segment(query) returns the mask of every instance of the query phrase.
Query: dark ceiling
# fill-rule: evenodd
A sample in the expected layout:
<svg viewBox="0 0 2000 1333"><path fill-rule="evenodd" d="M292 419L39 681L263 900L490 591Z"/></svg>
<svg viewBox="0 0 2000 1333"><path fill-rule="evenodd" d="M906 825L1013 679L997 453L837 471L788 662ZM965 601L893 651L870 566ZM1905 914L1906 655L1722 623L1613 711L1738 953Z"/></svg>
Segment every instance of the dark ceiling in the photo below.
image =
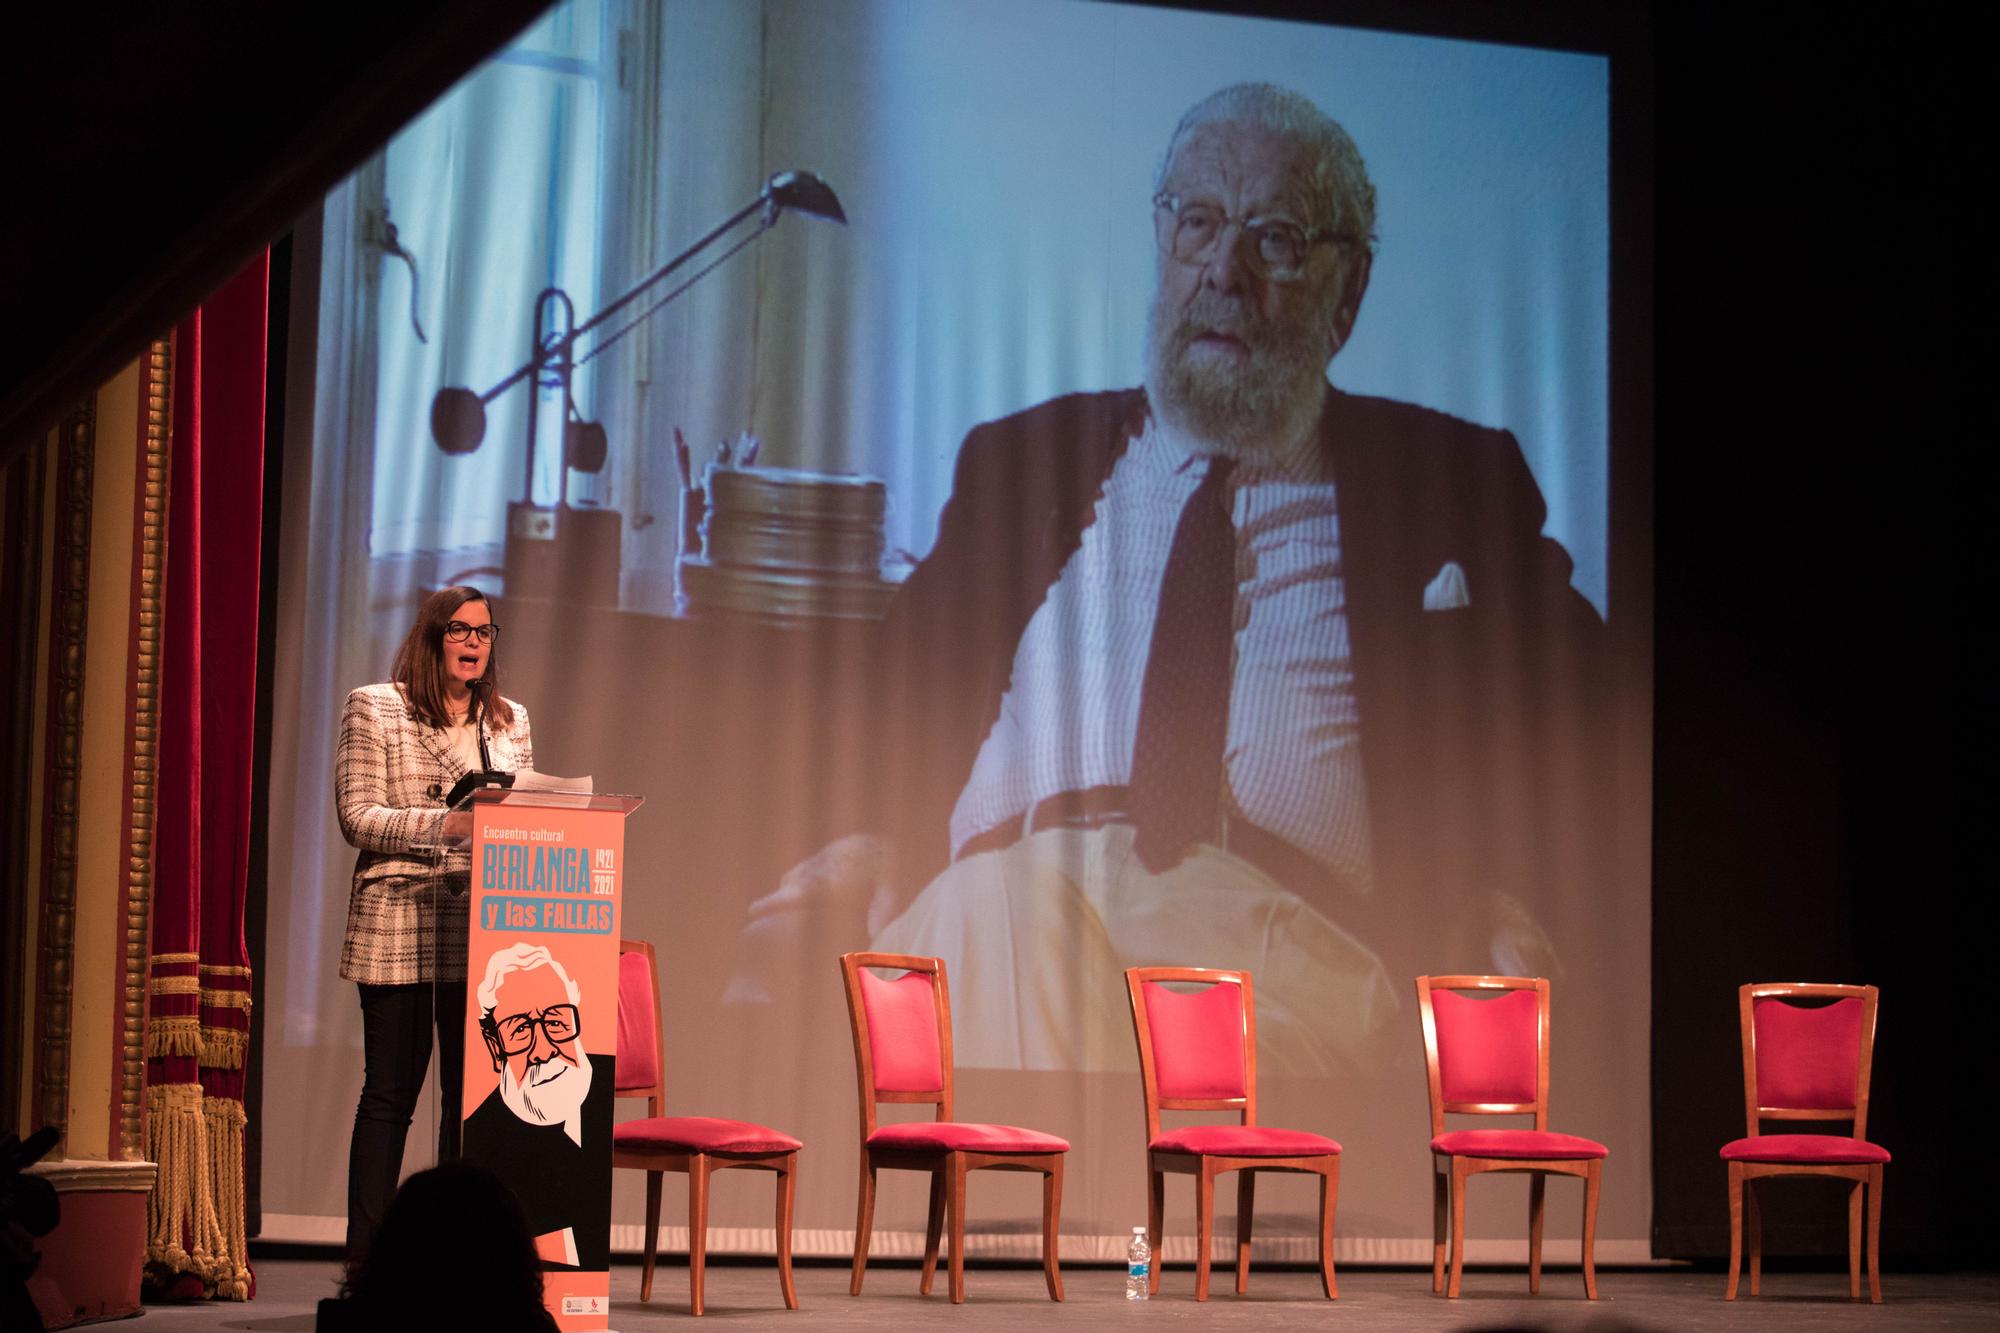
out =
<svg viewBox="0 0 2000 1333"><path fill-rule="evenodd" d="M36 2L12 17L0 64L0 174L9 186L5 244L0 246L0 464L173 324L470 68L531 22L552 0L376 0L332 6L276 5L264 0L97 4ZM1591 0L1320 0L1154 0L1165 4L1601 50L1648 48L1652 6L1603 5Z"/></svg>
<svg viewBox="0 0 2000 1333"><path fill-rule="evenodd" d="M13 14L0 59L0 156L8 186L4 245L0 245L0 463L182 316L454 81L547 8L548 0L415 0L318 6L272 4L264 0L210 0L200 4L34 3Z"/></svg>

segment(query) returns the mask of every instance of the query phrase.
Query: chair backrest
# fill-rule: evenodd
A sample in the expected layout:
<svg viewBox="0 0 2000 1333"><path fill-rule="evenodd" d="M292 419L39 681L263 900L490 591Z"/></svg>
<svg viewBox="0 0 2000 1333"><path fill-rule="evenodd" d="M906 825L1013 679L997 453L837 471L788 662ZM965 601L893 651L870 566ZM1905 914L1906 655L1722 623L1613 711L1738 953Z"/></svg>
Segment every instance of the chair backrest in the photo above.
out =
<svg viewBox="0 0 2000 1333"><path fill-rule="evenodd" d="M1550 1005L1549 982L1543 978L1457 975L1416 978L1419 1009L1425 1048L1432 1135L1443 1134L1445 1113L1498 1114L1533 1114L1535 1130L1547 1130L1548 1110Z"/></svg>
<svg viewBox="0 0 2000 1333"><path fill-rule="evenodd" d="M655 949L649 941L619 940L618 1002L615 1095L648 1097L648 1116L656 1117L664 1114L663 1079L663 1036L659 1016L659 998Z"/></svg>
<svg viewBox="0 0 2000 1333"><path fill-rule="evenodd" d="M1239 1110L1242 1125L1256 1124L1256 1047L1252 974L1241 970L1159 966L1128 968L1125 973L1141 1068L1148 1142L1159 1136L1161 1110ZM1172 989L1174 982L1200 986L1193 991Z"/></svg>
<svg viewBox="0 0 2000 1333"><path fill-rule="evenodd" d="M864 1139L877 1129L876 1108L879 1102L933 1104L939 1121L952 1120L954 1103L951 1021L946 970L942 959L909 955L856 952L842 955L840 961L854 1043ZM901 973L893 978L880 977L871 968Z"/></svg>
<svg viewBox="0 0 2000 1333"><path fill-rule="evenodd" d="M1741 986L1739 996L1747 1133L1760 1134L1760 1119L1809 1120L1853 1120L1853 1138L1865 1139L1878 995L1876 986L1791 983L1754 983ZM1832 1003L1808 1007L1795 1000L1826 1000Z"/></svg>

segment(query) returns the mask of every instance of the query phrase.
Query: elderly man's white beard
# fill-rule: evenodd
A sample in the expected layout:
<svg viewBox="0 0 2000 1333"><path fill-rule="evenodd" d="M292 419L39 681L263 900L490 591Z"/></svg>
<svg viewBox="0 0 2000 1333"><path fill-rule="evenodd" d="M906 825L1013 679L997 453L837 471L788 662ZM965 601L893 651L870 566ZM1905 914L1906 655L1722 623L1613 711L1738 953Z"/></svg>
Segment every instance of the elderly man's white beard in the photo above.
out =
<svg viewBox="0 0 2000 1333"><path fill-rule="evenodd" d="M574 1066L558 1055L539 1065L528 1065L526 1084L516 1079L512 1060L508 1061L501 1072L499 1086L503 1102L521 1121L537 1126L560 1123L573 1143L581 1144L581 1108L591 1087L592 1069L587 1052L578 1048Z"/></svg>
<svg viewBox="0 0 2000 1333"><path fill-rule="evenodd" d="M1148 314L1146 388L1153 408L1197 450L1252 462L1270 462L1298 445L1316 421L1326 390L1326 357L1319 351L1330 344L1325 332L1305 322L1290 328L1262 318L1241 304L1204 289L1180 310L1164 317L1157 292ZM1192 356L1195 342L1206 333L1223 333L1243 341L1249 353L1246 364L1227 366Z"/></svg>

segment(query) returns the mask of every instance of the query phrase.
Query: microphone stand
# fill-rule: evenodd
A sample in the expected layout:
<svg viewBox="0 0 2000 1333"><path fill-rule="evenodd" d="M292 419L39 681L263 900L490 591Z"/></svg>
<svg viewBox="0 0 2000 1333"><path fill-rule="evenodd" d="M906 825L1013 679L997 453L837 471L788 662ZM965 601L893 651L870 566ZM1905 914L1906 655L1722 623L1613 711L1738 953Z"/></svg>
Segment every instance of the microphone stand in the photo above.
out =
<svg viewBox="0 0 2000 1333"><path fill-rule="evenodd" d="M452 456L476 451L485 436L485 405L525 379L535 376L539 387L561 390L565 418L563 463L556 505L540 506L533 499L538 411L529 409L522 500L509 503L505 545L505 591L511 596L564 597L587 605L616 605L621 541L620 518L614 510L569 506L568 473L601 471L609 452L603 425L582 419L571 394L575 369L651 318L712 270L772 228L788 210L845 224L846 216L832 188L812 173L786 170L769 178L759 195L602 309L578 324L572 299L560 287L547 288L536 297L531 358L483 393L449 385L438 390L431 405L431 433L440 450ZM580 358L575 354L579 340L597 330L755 214L758 224L713 262L638 312L623 327L603 336Z"/></svg>

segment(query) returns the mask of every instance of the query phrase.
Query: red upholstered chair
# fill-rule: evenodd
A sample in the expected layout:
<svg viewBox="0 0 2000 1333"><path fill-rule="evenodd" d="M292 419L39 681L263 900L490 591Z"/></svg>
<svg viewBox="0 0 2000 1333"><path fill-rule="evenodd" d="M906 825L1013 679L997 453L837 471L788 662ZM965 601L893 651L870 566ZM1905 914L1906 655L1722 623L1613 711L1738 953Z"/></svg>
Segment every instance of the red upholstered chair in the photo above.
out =
<svg viewBox="0 0 2000 1333"><path fill-rule="evenodd" d="M1878 994L1876 986L1781 984L1744 984L1739 992L1747 1136L1722 1147L1720 1155L1727 1162L1731 1232L1730 1261L1725 1300L1737 1298L1746 1207L1750 1240L1750 1293L1758 1296L1761 1283L1761 1230L1755 1180L1776 1176L1829 1176L1854 1181L1849 1193L1850 1298L1859 1299L1863 1195L1867 1203L1867 1257L1870 1300L1881 1302L1878 1261L1882 1178L1890 1153L1865 1139ZM1762 1134L1761 1120L1851 1120L1852 1138L1826 1134ZM1793 1000L1831 1000L1818 1008L1794 1004Z"/></svg>
<svg viewBox="0 0 2000 1333"><path fill-rule="evenodd" d="M791 1262L795 1172L801 1141L762 1125L725 1119L663 1115L663 1051L655 954L650 942L620 940L617 1069L617 1095L647 1097L648 1116L615 1125L612 1166L646 1171L646 1216L641 1301L650 1301L655 1266L663 1171L685 1172L689 1177L690 1314L703 1314L709 1179L714 1172L731 1168L756 1168L777 1173L776 1226L779 1279L786 1308L798 1309Z"/></svg>
<svg viewBox="0 0 2000 1333"><path fill-rule="evenodd" d="M1165 1173L1194 1174L1197 1184L1198 1241L1195 1298L1205 1302L1209 1292L1215 1177L1238 1171L1236 1293L1247 1291L1256 1171L1309 1173L1319 1176L1319 1256L1323 1290L1328 1299L1337 1298L1332 1239L1342 1145L1318 1134L1258 1125L1253 981L1248 971L1176 967L1127 968L1126 977L1140 1060L1146 1114L1149 1226L1156 1253L1151 1279L1152 1291L1159 1289L1160 1267L1157 1256L1163 1222ZM1162 1131L1161 1110L1235 1110L1238 1124L1200 1124ZM1170 989L1170 983L1196 983L1202 988L1192 993Z"/></svg>
<svg viewBox="0 0 2000 1333"><path fill-rule="evenodd" d="M942 959L881 953L847 953L840 960L857 1062L862 1145L859 1205L850 1293L861 1293L870 1242L878 1169L909 1169L932 1175L920 1294L931 1292L942 1229L949 1224L948 1282L951 1302L963 1303L965 1181L968 1172L984 1169L1040 1172L1043 1176L1043 1266L1050 1299L1064 1299L1058 1263L1058 1225L1067 1140L1019 1127L955 1121L952 1033L946 972ZM877 1125L878 1103L914 1103L935 1106L935 1120ZM899 972L893 979L880 977L870 968Z"/></svg>
<svg viewBox="0 0 2000 1333"><path fill-rule="evenodd" d="M1609 1151L1591 1139L1548 1131L1550 998L1547 979L1485 976L1443 976L1416 978L1426 1061L1432 1137L1434 1226L1433 1293L1445 1288L1448 1298L1459 1296L1464 1256L1464 1184L1473 1175L1491 1172L1530 1173L1529 1284L1531 1295L1540 1292L1545 1180L1549 1174L1579 1176L1584 1184L1581 1260L1587 1298L1597 1299L1594 1246L1602 1164ZM1533 1129L1445 1129L1445 1114L1533 1115ZM1445 1284L1445 1236L1449 1227L1451 1258L1448 1290Z"/></svg>

